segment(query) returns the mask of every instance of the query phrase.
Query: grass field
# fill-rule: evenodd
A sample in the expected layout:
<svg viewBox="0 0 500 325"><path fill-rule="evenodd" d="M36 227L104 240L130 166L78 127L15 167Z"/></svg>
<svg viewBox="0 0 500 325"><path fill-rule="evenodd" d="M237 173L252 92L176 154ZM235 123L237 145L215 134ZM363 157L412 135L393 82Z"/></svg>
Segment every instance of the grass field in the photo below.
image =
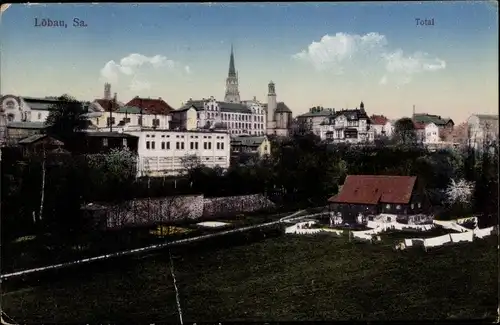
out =
<svg viewBox="0 0 500 325"><path fill-rule="evenodd" d="M376 320L392 319L409 320L420 319L481 318L496 315L498 296L498 276L497 236L471 243L440 248L426 253L419 249L396 253L390 248L391 240L375 245L348 242L345 238L337 238L327 235L315 236L281 236L239 246L208 249L206 244L201 252L194 250L173 252L178 287L185 321L216 321L249 320L258 321L371 319ZM87 272L49 284L17 290L2 295L2 309L17 322L139 322L178 321L174 292L166 258L162 256L142 260L117 269Z"/></svg>

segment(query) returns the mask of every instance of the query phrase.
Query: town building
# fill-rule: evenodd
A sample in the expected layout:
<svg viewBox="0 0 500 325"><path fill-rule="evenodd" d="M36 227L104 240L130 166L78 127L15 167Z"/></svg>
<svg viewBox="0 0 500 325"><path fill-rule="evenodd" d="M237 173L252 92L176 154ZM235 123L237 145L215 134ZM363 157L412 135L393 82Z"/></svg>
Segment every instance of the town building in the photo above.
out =
<svg viewBox="0 0 500 325"><path fill-rule="evenodd" d="M40 156L43 155L43 152L48 153L68 153L64 148L64 144L63 142L48 135L44 134L36 134L25 138L19 141L23 155L23 156L36 155Z"/></svg>
<svg viewBox="0 0 500 325"><path fill-rule="evenodd" d="M142 128L138 130L127 129L124 133L139 137L138 148L138 176L173 176L181 174L186 170L185 161L185 157L194 156L198 157L201 164L211 168L218 166L224 169L228 168L230 164L230 137L226 132L202 131L181 131L150 129Z"/></svg>
<svg viewBox="0 0 500 325"><path fill-rule="evenodd" d="M366 175L348 175L339 193L328 199L330 212L342 218L344 222L354 222L360 214L362 216L377 215L382 213L396 215L397 221L402 221L407 220L408 216L423 213L428 206L428 202L425 199L425 195L418 189L417 182L417 177L413 176Z"/></svg>
<svg viewBox="0 0 500 325"><path fill-rule="evenodd" d="M383 115L373 115L370 117L371 127L373 130L374 136L375 138L379 138L384 137L391 138L394 130L394 126L392 122L388 118Z"/></svg>
<svg viewBox="0 0 500 325"><path fill-rule="evenodd" d="M179 125L179 130L200 129L217 129L222 130L227 129L232 136L245 135L265 135L265 113L264 108L257 103L249 104L249 102L235 103L217 101L213 96L207 99L197 100L191 99L180 109L172 113L172 119L175 125ZM196 111L196 123L193 119Z"/></svg>
<svg viewBox="0 0 500 325"><path fill-rule="evenodd" d="M283 102L277 102L277 97L275 85L272 81L268 85L268 102L264 105L267 115L267 128L266 133L269 135L275 135L285 137L289 136L291 132L292 128L292 112L288 106Z"/></svg>
<svg viewBox="0 0 500 325"><path fill-rule="evenodd" d="M255 155L260 158L271 154L271 144L267 137L268 136L242 136L238 137L233 137L231 140L231 153L244 153L251 154Z"/></svg>
<svg viewBox="0 0 500 325"><path fill-rule="evenodd" d="M324 108L320 106L309 108L309 112L304 114L296 116L297 122L297 133L303 134L308 133L312 133L316 135L321 137L321 127L322 123L328 122L329 118L335 118L335 110L331 108Z"/></svg>
<svg viewBox="0 0 500 325"><path fill-rule="evenodd" d="M414 126L418 143L425 144L423 145L430 144L435 144L441 142L440 133L438 126L433 123L418 123L414 122Z"/></svg>
<svg viewBox="0 0 500 325"><path fill-rule="evenodd" d="M424 113L414 113L412 119L416 123L421 123L425 124L434 123L438 127L439 131L439 136L442 138L447 133L453 130L454 125L454 121L449 118L442 118L441 116Z"/></svg>
<svg viewBox="0 0 500 325"><path fill-rule="evenodd" d="M476 149L481 149L486 146L498 143L499 135L499 130L498 115L474 114L469 117L467 121L468 131L468 141L470 146Z"/></svg>
<svg viewBox="0 0 500 325"><path fill-rule="evenodd" d="M114 149L122 149L126 148L134 153L138 153L138 147L139 137L137 136L120 132L94 131L89 131L85 132L78 132L70 143L66 143L66 148L76 154L91 154L106 153Z"/></svg>
<svg viewBox="0 0 500 325"><path fill-rule="evenodd" d="M337 111L332 115L326 117L322 123L320 123L320 138L329 142L340 143L360 144L365 143L372 143L374 140L374 132L372 128L370 119L366 113L363 102L361 102L359 109L344 109Z"/></svg>

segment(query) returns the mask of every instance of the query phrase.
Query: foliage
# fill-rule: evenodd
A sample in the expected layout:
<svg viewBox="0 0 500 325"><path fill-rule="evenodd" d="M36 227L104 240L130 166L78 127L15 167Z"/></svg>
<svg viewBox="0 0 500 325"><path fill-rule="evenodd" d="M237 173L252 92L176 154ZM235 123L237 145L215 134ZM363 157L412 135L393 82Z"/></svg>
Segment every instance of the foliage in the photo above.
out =
<svg viewBox="0 0 500 325"><path fill-rule="evenodd" d="M416 131L412 119L408 118L401 118L395 122L393 137L397 143L404 145L412 145L416 144L417 140Z"/></svg>
<svg viewBox="0 0 500 325"><path fill-rule="evenodd" d="M446 194L447 200L449 204L454 204L458 203L462 204L469 205L472 198L473 191L474 187L474 182L469 182L463 179L456 181L452 179L450 184L446 190Z"/></svg>
<svg viewBox="0 0 500 325"><path fill-rule="evenodd" d="M85 129L88 125L88 120L85 116L87 110L83 103L68 95L63 95L57 98L58 102L51 107L51 111L45 123L48 127L47 132L51 135L62 140L64 143L72 139L75 132Z"/></svg>

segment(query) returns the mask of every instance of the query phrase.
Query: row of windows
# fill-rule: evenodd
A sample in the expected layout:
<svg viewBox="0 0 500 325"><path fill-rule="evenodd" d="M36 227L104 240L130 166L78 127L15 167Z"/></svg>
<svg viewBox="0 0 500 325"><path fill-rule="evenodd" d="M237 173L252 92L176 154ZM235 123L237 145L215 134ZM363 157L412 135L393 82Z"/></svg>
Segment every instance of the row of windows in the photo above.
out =
<svg viewBox="0 0 500 325"><path fill-rule="evenodd" d="M207 113L207 118L212 119L212 118L216 118L220 116L223 120L247 121L251 122L252 120L252 115L238 115L226 113L210 112ZM257 116L253 115L253 121L256 122L264 122L264 117L262 116ZM196 118L200 119L200 113L198 113Z"/></svg>
<svg viewBox="0 0 500 325"><path fill-rule="evenodd" d="M230 130L229 133L232 134L238 135L242 134L259 135L264 135L264 132L262 131L255 131L237 130Z"/></svg>
<svg viewBox="0 0 500 325"><path fill-rule="evenodd" d="M146 137L149 138L154 138L157 136L154 134L146 134ZM161 134L161 138L170 138L170 135ZM191 135L190 138L193 139L198 139L199 136L197 135ZM186 137L183 135L176 135L176 138L180 138L184 139ZM204 135L203 138L206 139L212 139L212 136L210 136ZM224 136L215 136L216 139L224 139Z"/></svg>
<svg viewBox="0 0 500 325"><path fill-rule="evenodd" d="M116 124L116 120L115 117L108 117L106 121L108 127L109 126L114 125ZM160 124L160 120L158 119L153 119L152 121L152 125L155 127L159 126ZM140 126L144 125L143 124L143 118L140 116L139 115L137 124ZM122 119L124 123L130 123L131 119L129 118L124 118ZM99 124L99 118L97 118L97 124Z"/></svg>
<svg viewBox="0 0 500 325"><path fill-rule="evenodd" d="M146 149L154 150L156 149L155 142L153 141L146 141ZM185 143L183 142L175 142L175 149L178 150L184 150L185 148ZM160 144L162 150L169 150L171 149L170 142L161 142L161 146ZM190 142L190 150L198 150L199 148L199 143L197 142ZM206 150L211 150L212 148L212 143L210 142L203 142L203 149ZM224 142L216 142L216 146L215 146L217 150L224 150Z"/></svg>

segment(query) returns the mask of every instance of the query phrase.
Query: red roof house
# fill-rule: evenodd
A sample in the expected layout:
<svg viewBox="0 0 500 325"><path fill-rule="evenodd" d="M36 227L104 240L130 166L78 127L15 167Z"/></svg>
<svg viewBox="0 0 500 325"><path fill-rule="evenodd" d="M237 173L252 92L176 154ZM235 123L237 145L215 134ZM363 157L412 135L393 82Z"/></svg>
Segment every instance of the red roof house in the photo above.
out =
<svg viewBox="0 0 500 325"><path fill-rule="evenodd" d="M370 118L372 126L373 125L384 125L389 121L388 118L382 115L372 115Z"/></svg>
<svg viewBox="0 0 500 325"><path fill-rule="evenodd" d="M137 96L127 103L126 102L125 106L139 107L138 108L142 109L144 114L151 114L166 115L173 111L174 109L160 97L160 98L156 99L146 98L141 98Z"/></svg>
<svg viewBox="0 0 500 325"><path fill-rule="evenodd" d="M401 215L405 215L421 213L424 207L423 196L418 193L416 188L417 180L417 176L369 175L348 175L339 193L328 200L331 210L341 213L342 217L355 217L360 214L365 215L371 214L374 215L382 213Z"/></svg>

